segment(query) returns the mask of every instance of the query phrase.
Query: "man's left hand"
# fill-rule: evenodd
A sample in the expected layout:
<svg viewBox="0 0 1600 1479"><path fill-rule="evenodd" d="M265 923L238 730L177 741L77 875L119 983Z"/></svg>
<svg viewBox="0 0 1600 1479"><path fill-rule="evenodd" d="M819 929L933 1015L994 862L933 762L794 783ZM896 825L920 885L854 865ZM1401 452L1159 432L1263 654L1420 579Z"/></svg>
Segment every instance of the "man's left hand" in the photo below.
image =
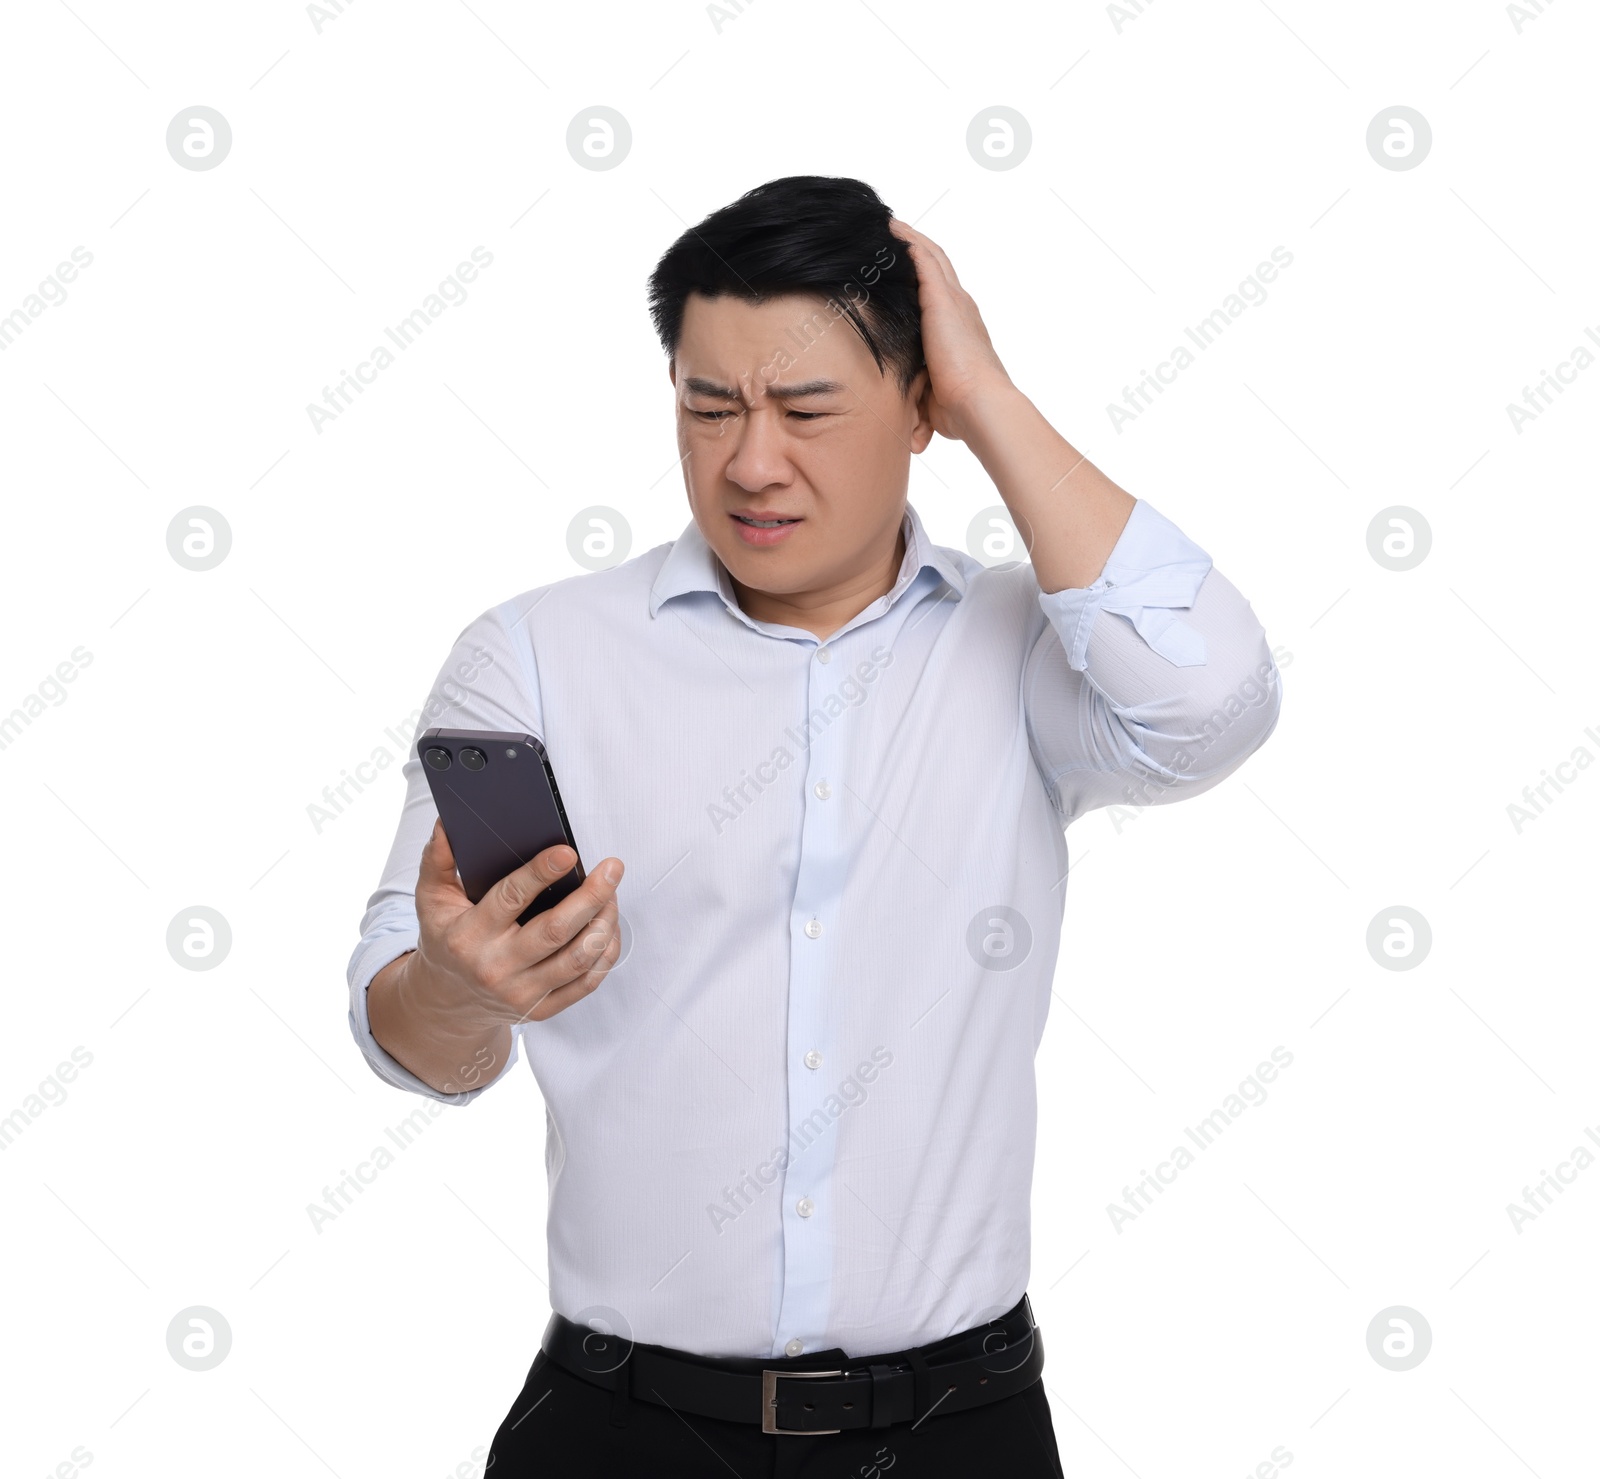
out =
<svg viewBox="0 0 1600 1479"><path fill-rule="evenodd" d="M923 347L930 383L924 395L935 432L949 438L965 441L979 397L1014 388L995 350L974 299L962 288L946 254L935 242L898 218L891 218L890 231L907 244L918 277Z"/></svg>

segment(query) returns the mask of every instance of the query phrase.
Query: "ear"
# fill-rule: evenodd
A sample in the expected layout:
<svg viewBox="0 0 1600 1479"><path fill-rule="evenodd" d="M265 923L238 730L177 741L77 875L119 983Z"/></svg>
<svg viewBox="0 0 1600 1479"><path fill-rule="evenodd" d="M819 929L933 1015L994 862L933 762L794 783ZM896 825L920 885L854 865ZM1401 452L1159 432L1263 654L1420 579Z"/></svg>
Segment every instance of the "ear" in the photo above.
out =
<svg viewBox="0 0 1600 1479"><path fill-rule="evenodd" d="M675 355L669 358L668 370L669 376L669 381L675 389L676 381L676 366Z"/></svg>
<svg viewBox="0 0 1600 1479"><path fill-rule="evenodd" d="M905 399L914 418L911 424L909 444L913 453L918 454L923 452L932 439L934 430L930 406L932 400L931 377L925 367L917 373L907 391Z"/></svg>

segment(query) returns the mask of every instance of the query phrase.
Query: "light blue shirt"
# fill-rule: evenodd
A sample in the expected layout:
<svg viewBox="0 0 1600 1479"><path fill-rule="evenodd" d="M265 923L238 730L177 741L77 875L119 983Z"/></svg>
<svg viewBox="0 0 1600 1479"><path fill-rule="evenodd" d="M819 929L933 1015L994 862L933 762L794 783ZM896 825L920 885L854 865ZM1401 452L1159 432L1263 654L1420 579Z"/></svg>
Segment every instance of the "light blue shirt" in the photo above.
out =
<svg viewBox="0 0 1600 1479"><path fill-rule="evenodd" d="M933 1341L1007 1311L1027 1289L1036 1111L1034 1060L1047 1018L1064 906L1068 823L1095 807L1170 802L1216 786L1269 736L1279 715L1279 674L1247 600L1173 524L1141 500L1094 584L1042 595L1029 564L987 568L966 553L933 545L908 506L905 557L895 587L828 638L748 617L698 527L613 569L534 589L487 610L464 629L440 671L423 725L535 733L546 745L584 863L620 856L625 957L593 994L548 1020L520 1025L502 1077L526 1054L545 1102L551 1304L571 1319L600 1308L633 1339L718 1356L781 1356L837 1347L856 1357ZM376 1073L401 1089L463 1105L494 1086L443 1095L402 1068L371 1036L365 998L372 975L418 941L413 887L436 810L414 753L398 833L348 968L353 1036Z"/></svg>

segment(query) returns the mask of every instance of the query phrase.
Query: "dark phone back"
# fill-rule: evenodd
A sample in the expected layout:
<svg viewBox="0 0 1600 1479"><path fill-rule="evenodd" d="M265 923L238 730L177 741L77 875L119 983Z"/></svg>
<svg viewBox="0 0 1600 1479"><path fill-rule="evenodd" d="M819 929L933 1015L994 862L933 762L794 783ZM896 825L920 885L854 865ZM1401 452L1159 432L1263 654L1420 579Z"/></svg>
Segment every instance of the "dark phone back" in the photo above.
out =
<svg viewBox="0 0 1600 1479"><path fill-rule="evenodd" d="M467 897L476 904L496 883L551 846L564 843L578 851L542 744L529 734L430 728L419 737L417 749ZM520 925L553 906L580 886L585 877L581 857L573 869L541 892L517 918ZM463 763L462 754L474 750L485 760L476 770ZM430 762L430 751L443 751L450 761L442 769Z"/></svg>

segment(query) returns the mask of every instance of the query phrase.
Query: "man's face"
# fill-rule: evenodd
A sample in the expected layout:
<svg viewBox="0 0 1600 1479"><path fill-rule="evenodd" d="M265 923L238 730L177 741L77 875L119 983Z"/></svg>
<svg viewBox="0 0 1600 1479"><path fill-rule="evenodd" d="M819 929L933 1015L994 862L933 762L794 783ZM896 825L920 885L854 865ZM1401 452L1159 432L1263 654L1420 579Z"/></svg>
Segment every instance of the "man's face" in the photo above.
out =
<svg viewBox="0 0 1600 1479"><path fill-rule="evenodd" d="M671 375L677 394L678 437L693 517L707 542L742 586L779 596L825 593L855 581L891 556L903 514L911 453L923 451L933 431L919 403L927 372L922 371L903 396L892 371L883 375L851 323L821 298L787 296L756 305L734 298L690 294Z"/></svg>

